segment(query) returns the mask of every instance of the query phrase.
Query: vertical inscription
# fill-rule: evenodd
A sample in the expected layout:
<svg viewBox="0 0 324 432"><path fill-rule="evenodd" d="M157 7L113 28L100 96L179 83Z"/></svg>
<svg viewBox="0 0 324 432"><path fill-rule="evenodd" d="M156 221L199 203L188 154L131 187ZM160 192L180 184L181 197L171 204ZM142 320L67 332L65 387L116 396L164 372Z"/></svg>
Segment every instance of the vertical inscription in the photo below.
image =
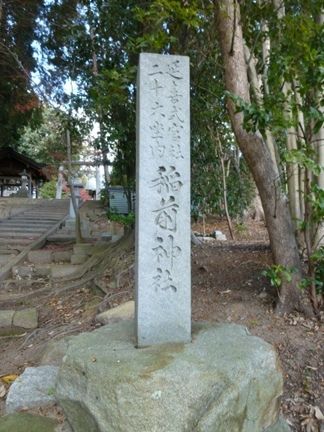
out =
<svg viewBox="0 0 324 432"><path fill-rule="evenodd" d="M189 142L189 67L188 58L177 56L165 56L153 54L141 54L138 88L138 98L140 110L138 114L137 171L137 219L136 234L137 238L136 259L137 336L138 344L154 343L190 340L190 323L191 319L190 296L190 182L189 175L190 165ZM142 317L151 322L142 325Z"/></svg>
<svg viewBox="0 0 324 432"><path fill-rule="evenodd" d="M183 157L181 149L181 142L184 120L181 108L181 101L183 95L178 87L178 81L184 78L180 68L180 60L170 60L165 64L155 63L151 65L151 71L147 74L151 78L149 88L152 93L151 116L152 121L150 125L152 144L151 143L152 156L160 159L164 157L165 153L170 154L175 161ZM153 189L161 196L157 208L153 209L154 221L158 230L152 250L157 255L159 266L155 268L152 284L155 290L167 291L166 287L170 281L170 292L177 292L177 286L173 282L173 262L181 253L181 247L176 247L176 254L174 251L168 252L164 245L171 242L171 249L177 235L177 217L179 209L178 196L182 185L180 173L175 165L167 166L160 165L157 170L156 176L151 181ZM161 92L167 90L166 95L167 103L163 103ZM174 236L166 236L165 231L173 232ZM170 260L162 260L163 255L172 259ZM170 133L166 137L166 131Z"/></svg>

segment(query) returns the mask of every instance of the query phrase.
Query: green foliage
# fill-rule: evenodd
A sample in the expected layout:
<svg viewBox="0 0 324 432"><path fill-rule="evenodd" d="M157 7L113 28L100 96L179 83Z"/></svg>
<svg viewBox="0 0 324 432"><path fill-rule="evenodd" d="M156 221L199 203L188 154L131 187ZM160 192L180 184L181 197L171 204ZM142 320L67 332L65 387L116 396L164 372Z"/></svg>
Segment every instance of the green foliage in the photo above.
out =
<svg viewBox="0 0 324 432"><path fill-rule="evenodd" d="M240 235L244 234L243 235L247 233L248 230L246 225L244 223L240 222L241 223L236 223L234 227L236 233L240 234Z"/></svg>
<svg viewBox="0 0 324 432"><path fill-rule="evenodd" d="M315 160L316 156L314 149L310 147L303 146L299 149L295 149L287 150L284 155L285 161L288 163L295 163L305 168L313 173L317 176L320 174L321 168Z"/></svg>
<svg viewBox="0 0 324 432"><path fill-rule="evenodd" d="M266 128L268 128L270 124L272 116L270 112L263 107L258 104L254 103L248 103L243 100L239 97L232 94L226 91L225 93L234 103L236 107L236 112L242 112L244 116L244 127L246 131L251 132L256 132L257 130L263 133L265 133Z"/></svg>
<svg viewBox="0 0 324 432"><path fill-rule="evenodd" d="M105 185L100 191L100 200L104 206L108 206L109 200L109 198L108 185Z"/></svg>
<svg viewBox="0 0 324 432"><path fill-rule="evenodd" d="M314 277L306 277L302 279L301 284L301 288L304 289L311 287L313 283L317 294L324 294L324 247L322 246L315 251L311 256L311 264L314 269Z"/></svg>
<svg viewBox="0 0 324 432"><path fill-rule="evenodd" d="M212 16L212 6L203 6L200 1L182 2L174 0L157 0L140 2L133 0L113 0L103 4L101 0L89 1L64 0L49 4L40 35L40 41L51 65L50 75L60 84L53 89L57 99L64 101L63 85L68 76L78 83L79 93L72 98L72 105L82 107L90 119L100 124L100 132L94 143L96 148L114 155L113 176L127 190L131 190L135 182L135 151L136 67L140 51L189 55L191 62L193 136L192 193L194 205L205 211L223 214L224 210L220 163L215 152L215 140L206 132L208 124L221 131L224 150L232 160L228 180L228 198L231 215L241 213L251 198L251 181L242 158L235 153L235 143L228 124L221 71L214 68L219 56Z"/></svg>
<svg viewBox="0 0 324 432"><path fill-rule="evenodd" d="M135 222L135 214L133 213L132 212L127 215L118 214L113 212L108 212L107 215L108 219L112 221L115 221L119 223L129 227L134 228Z"/></svg>
<svg viewBox="0 0 324 432"><path fill-rule="evenodd" d="M32 43L35 37L36 29L36 23L43 4L43 0L32 0L26 1L16 0L0 2L0 71L0 147L5 146L10 146L15 147L19 138L21 128L31 119L33 112L39 108L39 99L31 87L31 72L35 69L36 63L34 56L33 57L34 49Z"/></svg>
<svg viewBox="0 0 324 432"><path fill-rule="evenodd" d="M319 293L324 294L324 246L323 246L319 248L312 254L311 259L313 263L315 270L315 280L314 282L316 287L317 293Z"/></svg>
<svg viewBox="0 0 324 432"><path fill-rule="evenodd" d="M265 276L270 280L271 286L278 288L277 289L281 288L282 283L288 282L289 283L292 279L292 275L295 271L295 269L289 269L284 266L279 264L278 265L274 265L267 267L269 268L261 273Z"/></svg>
<svg viewBox="0 0 324 432"><path fill-rule="evenodd" d="M40 197L44 199L51 199L55 198L56 194L56 180L51 180L51 181L44 183L44 184L39 190Z"/></svg>
<svg viewBox="0 0 324 432"><path fill-rule="evenodd" d="M43 107L39 121L36 125L30 124L22 129L20 138L18 144L18 151L25 154L35 160L41 163L52 164L66 159L66 151L65 132L67 125L70 128L73 148L72 150L74 154L81 151L81 134L77 126L77 122L72 118L62 111L48 107Z"/></svg>

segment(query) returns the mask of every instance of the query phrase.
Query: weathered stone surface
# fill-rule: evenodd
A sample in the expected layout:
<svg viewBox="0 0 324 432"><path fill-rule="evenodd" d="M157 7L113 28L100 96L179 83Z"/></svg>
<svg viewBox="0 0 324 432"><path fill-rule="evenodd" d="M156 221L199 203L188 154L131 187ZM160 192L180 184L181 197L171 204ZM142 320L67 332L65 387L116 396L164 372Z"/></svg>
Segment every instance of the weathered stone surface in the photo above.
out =
<svg viewBox="0 0 324 432"><path fill-rule="evenodd" d="M7 264L12 257L14 257L14 255L4 254L6 255L0 255L0 266Z"/></svg>
<svg viewBox="0 0 324 432"><path fill-rule="evenodd" d="M38 327L38 314L36 308L29 308L27 309L19 310L14 313L12 325L15 327L20 327L26 329L33 329Z"/></svg>
<svg viewBox="0 0 324 432"><path fill-rule="evenodd" d="M57 376L58 372L58 368L54 366L40 366L38 367L30 367L25 369L24 373L17 378L11 386L6 399L6 411L8 414L26 408L30 408L44 406L54 403L55 399L54 395Z"/></svg>
<svg viewBox="0 0 324 432"><path fill-rule="evenodd" d="M71 264L74 265L82 264L86 262L88 258L88 255L86 254L73 254L71 257Z"/></svg>
<svg viewBox="0 0 324 432"><path fill-rule="evenodd" d="M72 251L54 251L52 255L53 261L57 263L58 262L69 262L71 258L72 254Z"/></svg>
<svg viewBox="0 0 324 432"><path fill-rule="evenodd" d="M28 254L28 259L31 263L38 264L48 264L52 262L52 251L50 250L37 250L33 251L30 251Z"/></svg>
<svg viewBox="0 0 324 432"><path fill-rule="evenodd" d="M168 342L189 342L191 338L191 280L190 257L190 130L189 93L189 57L140 53L138 81L137 158L136 227L136 334L138 347Z"/></svg>
<svg viewBox="0 0 324 432"><path fill-rule="evenodd" d="M69 338L69 347L59 372L56 395L75 431L83 432L192 432L260 432L277 422L280 395L282 391L282 377L276 353L272 347L261 339L250 335L244 327L228 324L211 326L207 325L194 326L193 342L189 344L168 344L139 349L134 348L134 323L130 321L120 321L92 332Z"/></svg>
<svg viewBox="0 0 324 432"><path fill-rule="evenodd" d="M41 365L46 365L61 366L62 360L68 348L68 344L69 338L67 337L62 339L48 342L44 351L43 356L41 360Z"/></svg>
<svg viewBox="0 0 324 432"><path fill-rule="evenodd" d="M38 416L27 413L16 413L0 417L0 432L55 432L59 430L56 429L57 423L54 419Z"/></svg>
<svg viewBox="0 0 324 432"><path fill-rule="evenodd" d="M18 254L18 250L5 248L4 246L1 246L0 253L0 255L16 255Z"/></svg>
<svg viewBox="0 0 324 432"><path fill-rule="evenodd" d="M15 311L13 310L0 310L0 328L6 328L11 327L13 318Z"/></svg>
<svg viewBox="0 0 324 432"><path fill-rule="evenodd" d="M222 231L216 230L214 232L214 236L216 240L222 241L226 241L227 240L226 235L221 232Z"/></svg>
<svg viewBox="0 0 324 432"><path fill-rule="evenodd" d="M96 321L104 325L112 322L116 322L122 320L129 320L134 319L135 305L134 301L129 301L116 307L108 310L101 313L96 316Z"/></svg>
<svg viewBox="0 0 324 432"><path fill-rule="evenodd" d="M30 266L13 266L12 268L12 272L13 276L24 277L32 277L32 276L34 272L34 268L31 264Z"/></svg>
<svg viewBox="0 0 324 432"><path fill-rule="evenodd" d="M102 233L100 234L100 238L103 242L104 241L108 242L112 240L113 236L112 234L107 232L108 233Z"/></svg>
<svg viewBox="0 0 324 432"><path fill-rule="evenodd" d="M79 269L81 269L82 265L62 264L58 265L52 264L51 269L51 274L52 278L62 278L68 276L69 276Z"/></svg>
<svg viewBox="0 0 324 432"><path fill-rule="evenodd" d="M34 270L34 276L37 277L47 277L51 275L51 267L52 266L43 264L44 265L35 265Z"/></svg>
<svg viewBox="0 0 324 432"><path fill-rule="evenodd" d="M279 418L275 425L271 426L268 428L267 428L265 432L292 432L290 428L283 418Z"/></svg>
<svg viewBox="0 0 324 432"><path fill-rule="evenodd" d="M73 252L80 255L82 254L87 255L91 255L92 251L93 253L94 245L90 243L78 243L73 246Z"/></svg>

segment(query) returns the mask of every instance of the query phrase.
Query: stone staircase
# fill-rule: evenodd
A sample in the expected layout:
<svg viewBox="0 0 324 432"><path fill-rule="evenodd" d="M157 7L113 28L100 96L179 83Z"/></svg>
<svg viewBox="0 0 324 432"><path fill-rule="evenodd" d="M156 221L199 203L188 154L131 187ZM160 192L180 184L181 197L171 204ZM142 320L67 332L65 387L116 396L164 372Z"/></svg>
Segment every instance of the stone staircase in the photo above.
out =
<svg viewBox="0 0 324 432"><path fill-rule="evenodd" d="M28 209L12 216L6 219L0 220L0 280L6 278L10 272L12 266L17 265L23 260L30 250L42 247L49 236L60 228L68 212L69 200L43 200Z"/></svg>
<svg viewBox="0 0 324 432"><path fill-rule="evenodd" d="M9 245L22 245L24 246L30 244L56 224L67 214L68 208L68 200L49 200L47 201L43 201L38 205L23 212L13 216L10 218L0 221L0 249L12 249Z"/></svg>

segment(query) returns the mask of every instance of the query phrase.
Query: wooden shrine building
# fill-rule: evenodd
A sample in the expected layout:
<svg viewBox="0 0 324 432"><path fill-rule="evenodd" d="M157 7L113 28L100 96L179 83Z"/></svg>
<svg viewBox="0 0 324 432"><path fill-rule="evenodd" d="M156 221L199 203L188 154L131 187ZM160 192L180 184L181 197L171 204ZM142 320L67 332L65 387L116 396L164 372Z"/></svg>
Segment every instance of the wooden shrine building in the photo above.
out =
<svg viewBox="0 0 324 432"><path fill-rule="evenodd" d="M33 197L34 195L38 196L38 188L43 182L49 180L49 178L45 170L45 165L36 162L30 158L17 152L10 148L0 148L0 197L7 196L11 193L15 194L17 196Z"/></svg>

